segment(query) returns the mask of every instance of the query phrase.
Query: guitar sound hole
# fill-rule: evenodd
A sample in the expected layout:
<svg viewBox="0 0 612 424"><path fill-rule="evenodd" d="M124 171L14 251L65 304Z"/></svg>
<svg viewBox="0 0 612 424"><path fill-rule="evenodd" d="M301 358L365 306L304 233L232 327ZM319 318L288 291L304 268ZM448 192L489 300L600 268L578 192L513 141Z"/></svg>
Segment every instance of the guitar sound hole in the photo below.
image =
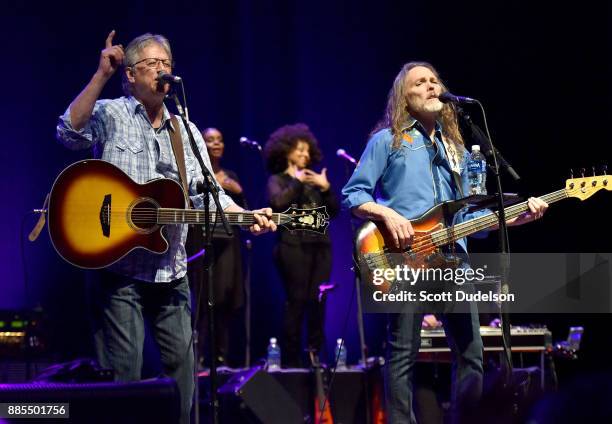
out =
<svg viewBox="0 0 612 424"><path fill-rule="evenodd" d="M140 232L148 233L155 230L158 226L156 222L157 220L157 213L158 205L153 201L149 199L145 199L133 205L130 211L130 217L129 222L134 229Z"/></svg>

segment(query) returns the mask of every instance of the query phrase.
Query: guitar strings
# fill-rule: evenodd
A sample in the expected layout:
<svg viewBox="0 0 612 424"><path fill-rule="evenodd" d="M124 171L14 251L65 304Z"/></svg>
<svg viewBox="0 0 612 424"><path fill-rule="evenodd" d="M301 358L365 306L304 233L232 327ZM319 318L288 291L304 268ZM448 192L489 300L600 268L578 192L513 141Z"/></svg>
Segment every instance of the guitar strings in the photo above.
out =
<svg viewBox="0 0 612 424"><path fill-rule="evenodd" d="M203 210L191 210L164 208L135 208L130 211L124 207L114 207L109 215L111 218L116 217L125 217L129 211L130 221L135 224L182 224L196 224L205 222ZM256 223L255 212L226 212L228 223L233 224L243 224L248 225ZM293 214L273 213L271 219L278 224L286 224L298 218L311 216L311 212L302 212ZM214 222L217 218L216 212L211 211L210 221ZM299 224L308 226L311 224L305 223ZM181 217L180 223L175 219ZM325 218L325 223L329 219Z"/></svg>
<svg viewBox="0 0 612 424"><path fill-rule="evenodd" d="M411 249L410 253L414 253L418 259L420 254L424 254L429 253L430 249L439 245L444 245L462 238L473 233L489 227L498 220L497 213L492 212L473 220L463 223L457 224L456 226L435 231L427 236L415 237L415 242L411 244ZM549 203L553 203L569 196L564 189L542 196L542 199ZM523 202L516 205L511 206L506 209L506 214L516 216L528 209L528 202ZM387 253L383 251L371 254L368 258L372 258L375 265L385 265ZM440 238L439 235L444 233L453 233L450 237L446 237ZM568 190L568 192L572 193L580 189Z"/></svg>
<svg viewBox="0 0 612 424"><path fill-rule="evenodd" d="M497 220L497 214L491 213L475 219L476 222L472 222L459 224L452 229L448 228L436 231L427 236L415 237L415 241L411 246L411 253L420 253L438 245L448 244L448 242L459 239L468 234L472 233L476 229L480 230L489 226ZM521 212L526 209L527 201L522 204L516 205L507 209L508 214L512 214L516 212ZM442 233L450 233L454 234L454 236L441 238L437 237ZM387 254L383 252L374 254L370 257L383 256ZM518 211L513 210L518 208Z"/></svg>
<svg viewBox="0 0 612 424"><path fill-rule="evenodd" d="M417 242L411 245L412 251L418 259L420 253L427 254L433 246L448 244L451 241L460 239L472 233L488 227L495 223L498 214L490 213L474 220L475 222L468 222L456 225L460 229L457 231L446 228L435 232L430 235L419 237ZM541 197L547 201L552 203L566 197L565 190L561 190ZM511 206L506 210L509 215L518 214L528 209L526 201L519 204ZM378 265L385 265L387 252L372 253L369 257L375 259L371 261ZM455 235L436 240L433 239L441 233L448 233L451 232Z"/></svg>

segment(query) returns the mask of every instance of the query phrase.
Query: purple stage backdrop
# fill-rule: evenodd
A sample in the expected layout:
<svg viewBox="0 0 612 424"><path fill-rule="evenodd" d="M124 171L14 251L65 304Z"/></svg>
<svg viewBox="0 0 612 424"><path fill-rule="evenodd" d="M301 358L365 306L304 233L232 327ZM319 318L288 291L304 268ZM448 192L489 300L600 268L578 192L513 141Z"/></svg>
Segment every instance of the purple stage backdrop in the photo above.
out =
<svg viewBox="0 0 612 424"><path fill-rule="evenodd" d="M55 253L45 230L35 244L26 239L37 218L30 211L40 207L57 174L68 164L90 156L90 152L69 152L55 141L56 120L93 74L106 36L111 29L118 31L114 41L127 44L133 37L148 31L166 35L172 42L177 73L185 80L191 119L201 128L215 126L225 134L226 149L225 166L238 171L252 208L266 206L264 191L267 175L256 152L240 148L238 141L242 135L264 144L272 130L287 123L306 122L320 140L332 187L339 194L352 169L334 154L340 147L357 158L364 148L368 134L382 114L390 84L404 62L426 59L438 68L451 91L480 99L485 105L494 142L523 178L519 185L504 176L505 190L533 196L562 188L571 168L601 166L610 156L607 125L610 110L609 53L605 4L579 8L557 4L553 8L526 1L499 4L485 1L478 4L417 2L264 2L230 1L195 7L191 2L178 2L189 10L180 14L153 8L158 14L143 13L150 4L139 0L122 6L113 17L100 16L97 10L69 14L49 3L32 9L20 6L0 17L3 51L2 151L0 309L27 309L40 304L46 312L55 337L54 346L66 359L88 352L84 273L64 263ZM611 194L600 193L583 203L573 200L553 206L543 221L510 231L513 251L566 252L609 252ZM334 258L332 281L339 287L329 295L326 329L328 351L332 351L337 336L347 338L350 363L358 358L356 307L353 290L351 222L346 210L330 224ZM271 258L274 234L253 239L253 357L263 357L268 337L279 336L283 300L282 288ZM366 334L372 353L382 353L384 316L366 316ZM476 251L495 251L496 235L471 243ZM119 77L112 78L101 97L121 96ZM547 323L564 331L571 318ZM475 121L482 122L477 109L472 110Z"/></svg>

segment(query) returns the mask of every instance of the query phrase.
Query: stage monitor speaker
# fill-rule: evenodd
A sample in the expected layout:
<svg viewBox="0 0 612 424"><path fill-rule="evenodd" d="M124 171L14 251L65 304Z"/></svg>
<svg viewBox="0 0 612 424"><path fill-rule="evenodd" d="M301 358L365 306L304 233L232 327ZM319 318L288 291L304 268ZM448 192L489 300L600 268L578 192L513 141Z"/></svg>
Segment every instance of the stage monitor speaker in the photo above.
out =
<svg viewBox="0 0 612 424"><path fill-rule="evenodd" d="M64 421L72 423L104 424L111 423L115 424L149 422L154 423L165 423L178 422L180 411L180 403L177 386L174 380L166 378L133 382L81 383L77 384L55 383L0 384L0 403L69 403L69 419ZM20 419L20 423L29 421Z"/></svg>
<svg viewBox="0 0 612 424"><path fill-rule="evenodd" d="M236 374L219 389L220 415L222 422L249 422L267 424L302 424L305 420L298 405L282 386L269 374L257 367Z"/></svg>

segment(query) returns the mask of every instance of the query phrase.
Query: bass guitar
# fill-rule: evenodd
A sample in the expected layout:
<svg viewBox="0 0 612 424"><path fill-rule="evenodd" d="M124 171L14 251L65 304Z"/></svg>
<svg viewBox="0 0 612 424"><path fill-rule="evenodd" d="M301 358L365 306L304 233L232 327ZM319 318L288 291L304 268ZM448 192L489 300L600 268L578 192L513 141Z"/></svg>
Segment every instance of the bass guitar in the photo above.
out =
<svg viewBox="0 0 612 424"><path fill-rule="evenodd" d="M142 248L161 255L168 250L168 243L161 231L165 225L186 224L205 224L204 210L186 208L186 198L180 184L174 180L162 178L142 184L137 183L115 165L101 160L84 160L73 164L62 171L54 183L49 198L48 215L49 233L53 246L62 258L78 267L91 269L107 267L125 256L134 249ZM303 230L324 233L329 223L329 217L324 206L312 209L291 208L283 213L274 213L271 218L276 224L291 230ZM254 212L225 212L229 225L248 227L255 223ZM211 226L217 222L216 213L210 213Z"/></svg>
<svg viewBox="0 0 612 424"><path fill-rule="evenodd" d="M479 217L451 226L447 226L446 212L449 208L450 201L435 206L416 219L410 221L415 233L411 244L403 250L394 247L393 239L382 222L367 221L356 232L355 255L362 274L362 281L370 283L375 269L393 268L401 264L407 264L412 268L452 268L458 264L441 253L443 248L450 245L467 236L492 227L498 223L498 212L490 212ZM604 189L610 191L612 187L609 174L597 176L568 179L563 189L541 196L541 198L549 204L571 197L585 200L598 191ZM504 208L506 218L511 219L529 210L527 201ZM393 282L386 279L377 290L388 292Z"/></svg>

